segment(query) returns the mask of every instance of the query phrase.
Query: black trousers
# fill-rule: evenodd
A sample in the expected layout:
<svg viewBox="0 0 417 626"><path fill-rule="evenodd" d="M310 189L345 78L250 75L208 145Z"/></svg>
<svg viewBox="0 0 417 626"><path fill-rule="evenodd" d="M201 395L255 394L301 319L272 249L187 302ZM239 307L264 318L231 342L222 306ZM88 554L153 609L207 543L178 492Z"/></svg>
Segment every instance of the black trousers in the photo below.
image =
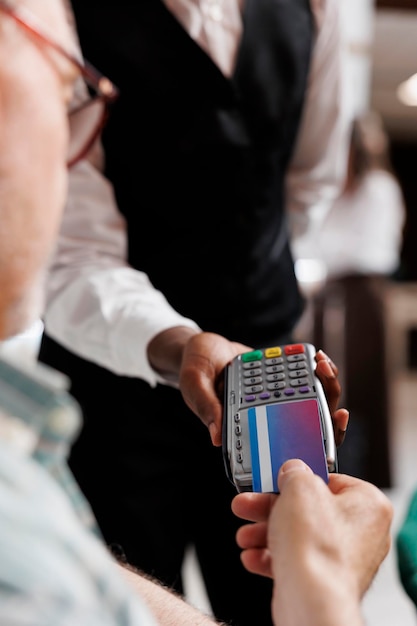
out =
<svg viewBox="0 0 417 626"><path fill-rule="evenodd" d="M213 612L218 619L237 626L264 626L272 624L271 611L272 581L247 572L240 563L240 552L235 540L235 534L241 522L230 512L231 501L236 492L226 476L221 449L213 447L206 427L187 409L179 391L165 386L152 387L140 380L117 376L64 350L48 337L43 337L39 359L66 373L73 381L71 391L81 404L85 422L82 432L72 449L70 465L82 489L92 506L105 539L114 551L125 555L127 561L179 591L183 592L181 572L185 551L188 545L194 545Z"/></svg>

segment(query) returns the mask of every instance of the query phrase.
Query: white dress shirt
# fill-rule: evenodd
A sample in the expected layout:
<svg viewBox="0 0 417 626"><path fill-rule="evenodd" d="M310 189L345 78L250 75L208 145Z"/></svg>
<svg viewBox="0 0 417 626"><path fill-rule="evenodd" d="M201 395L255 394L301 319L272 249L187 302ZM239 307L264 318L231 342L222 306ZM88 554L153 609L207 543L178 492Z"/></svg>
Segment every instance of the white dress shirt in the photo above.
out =
<svg viewBox="0 0 417 626"><path fill-rule="evenodd" d="M91 162L83 161L71 171L69 197L56 254L48 282L47 307L44 320L47 332L67 348L83 357L122 375L139 377L154 385L158 382L166 382L149 365L146 352L149 341L157 334L173 326L184 325L199 329L194 321L184 318L173 309L162 294L153 287L146 274L130 267L126 261L126 232L124 220L118 211L111 185L93 164L98 162L92 157ZM303 229L308 214L332 202L339 192L344 176L348 144L349 122L344 110L341 77L341 46L339 25L338 0L310 0L317 28L302 121L290 169L287 175L288 208L296 217L296 226ZM239 0L165 0L168 7L187 31L213 59L227 76L232 72L242 31L241 6Z"/></svg>
<svg viewBox="0 0 417 626"><path fill-rule="evenodd" d="M189 34L213 60L226 76L230 77L233 71L243 28L242 13L243 0L164 0L165 5L175 16Z"/></svg>

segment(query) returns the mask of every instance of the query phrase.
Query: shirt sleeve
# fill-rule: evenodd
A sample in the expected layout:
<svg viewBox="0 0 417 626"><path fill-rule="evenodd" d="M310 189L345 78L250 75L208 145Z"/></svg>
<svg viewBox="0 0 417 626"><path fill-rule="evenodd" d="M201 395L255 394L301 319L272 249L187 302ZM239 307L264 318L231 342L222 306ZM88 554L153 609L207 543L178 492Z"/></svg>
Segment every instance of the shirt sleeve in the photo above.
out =
<svg viewBox="0 0 417 626"><path fill-rule="evenodd" d="M121 375L140 377L153 385L158 382L165 382L149 365L146 352L149 341L158 333L173 326L188 326L198 330L198 326L191 320L180 315L172 308L162 293L154 288L146 274L129 266L126 261L126 226L123 218L117 208L111 185L91 162L84 160L73 168L70 175L68 202L64 212L61 230L55 256L52 262L47 283L47 303L44 320L47 333L73 352Z"/></svg>
<svg viewBox="0 0 417 626"><path fill-rule="evenodd" d="M316 24L316 37L312 55L311 67L305 103L298 137L286 181L287 185L287 204L290 229L293 237L298 237L323 218L341 191L345 176L349 143L351 116L344 102L343 93L345 87L342 54L342 42L339 13L337 0L311 0L311 5Z"/></svg>
<svg viewBox="0 0 417 626"><path fill-rule="evenodd" d="M5 440L0 432L0 511L1 527L0 550L0 625L19 626L70 626L116 626L122 624L139 624L143 626L156 626L156 622L151 615L144 600L130 587L122 576L116 563L100 539L90 533L81 523L65 493L47 470L40 464L15 446L13 441ZM66 463L65 459L60 459L60 463Z"/></svg>

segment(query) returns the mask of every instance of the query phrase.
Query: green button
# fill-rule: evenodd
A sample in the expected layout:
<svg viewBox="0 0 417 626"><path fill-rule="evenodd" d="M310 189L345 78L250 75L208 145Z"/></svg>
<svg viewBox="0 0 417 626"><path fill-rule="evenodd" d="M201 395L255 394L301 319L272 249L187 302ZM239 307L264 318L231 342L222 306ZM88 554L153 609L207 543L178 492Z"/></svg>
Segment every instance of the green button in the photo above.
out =
<svg viewBox="0 0 417 626"><path fill-rule="evenodd" d="M256 361L262 359L263 353L261 350L257 350L253 351L242 354L241 358L243 362L247 362Z"/></svg>

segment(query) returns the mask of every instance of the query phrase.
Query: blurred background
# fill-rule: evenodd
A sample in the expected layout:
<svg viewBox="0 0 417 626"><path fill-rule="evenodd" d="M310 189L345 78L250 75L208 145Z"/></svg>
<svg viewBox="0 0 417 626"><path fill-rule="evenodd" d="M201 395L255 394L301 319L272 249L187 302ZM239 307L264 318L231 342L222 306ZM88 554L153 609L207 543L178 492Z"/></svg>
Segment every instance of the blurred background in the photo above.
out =
<svg viewBox="0 0 417 626"><path fill-rule="evenodd" d="M344 46L345 75L346 79L345 97L354 117L370 109L377 111L381 116L390 140L390 148L392 164L403 190L407 212L407 219L401 256L400 278L405 281L417 281L417 249L415 244L417 232L417 187L416 183L417 147L417 0L338 0L342 10L342 27L345 39Z"/></svg>
<svg viewBox="0 0 417 626"><path fill-rule="evenodd" d="M382 289L363 298L360 290L347 286L345 276L333 278L331 264L326 264L317 252L317 236L312 236L309 246L296 247L296 272L307 300L307 309L298 329L298 337L324 348L338 365L344 389L344 399L354 399L346 442L339 451L340 469L372 481L385 491L393 503L395 511L393 530L394 538L406 514L410 497L417 488L417 153L417 0L339 0L341 5L346 83L346 102L354 119L372 110L379 115L386 131L391 169L402 195L405 213L397 266L391 274L384 276ZM417 621L416 609L404 592L399 580L394 546L363 603L367 626L415 626ZM347 230L340 234L341 242L352 234ZM375 210L374 230L376 236L379 217ZM384 219L385 207L380 205L380 220ZM369 223L369 242L373 236L372 227ZM352 401L344 405L352 409ZM356 225L352 219L352 233ZM361 249L354 252L360 257Z"/></svg>
<svg viewBox="0 0 417 626"><path fill-rule="evenodd" d="M368 35L355 27L361 20L356 21L351 7L352 26L347 33L348 54L352 68L362 66L363 81L368 83L367 93L365 88L364 99L361 104L358 97L357 107L368 106L376 110L381 114L391 141L391 152L392 162L404 193L407 211L407 221L402 252L401 279L409 281L417 281L417 213L416 209L417 197L417 189L415 172L417 161L417 0L379 0L375 3L364 0L342 0L344 4L371 5L372 13Z"/></svg>

